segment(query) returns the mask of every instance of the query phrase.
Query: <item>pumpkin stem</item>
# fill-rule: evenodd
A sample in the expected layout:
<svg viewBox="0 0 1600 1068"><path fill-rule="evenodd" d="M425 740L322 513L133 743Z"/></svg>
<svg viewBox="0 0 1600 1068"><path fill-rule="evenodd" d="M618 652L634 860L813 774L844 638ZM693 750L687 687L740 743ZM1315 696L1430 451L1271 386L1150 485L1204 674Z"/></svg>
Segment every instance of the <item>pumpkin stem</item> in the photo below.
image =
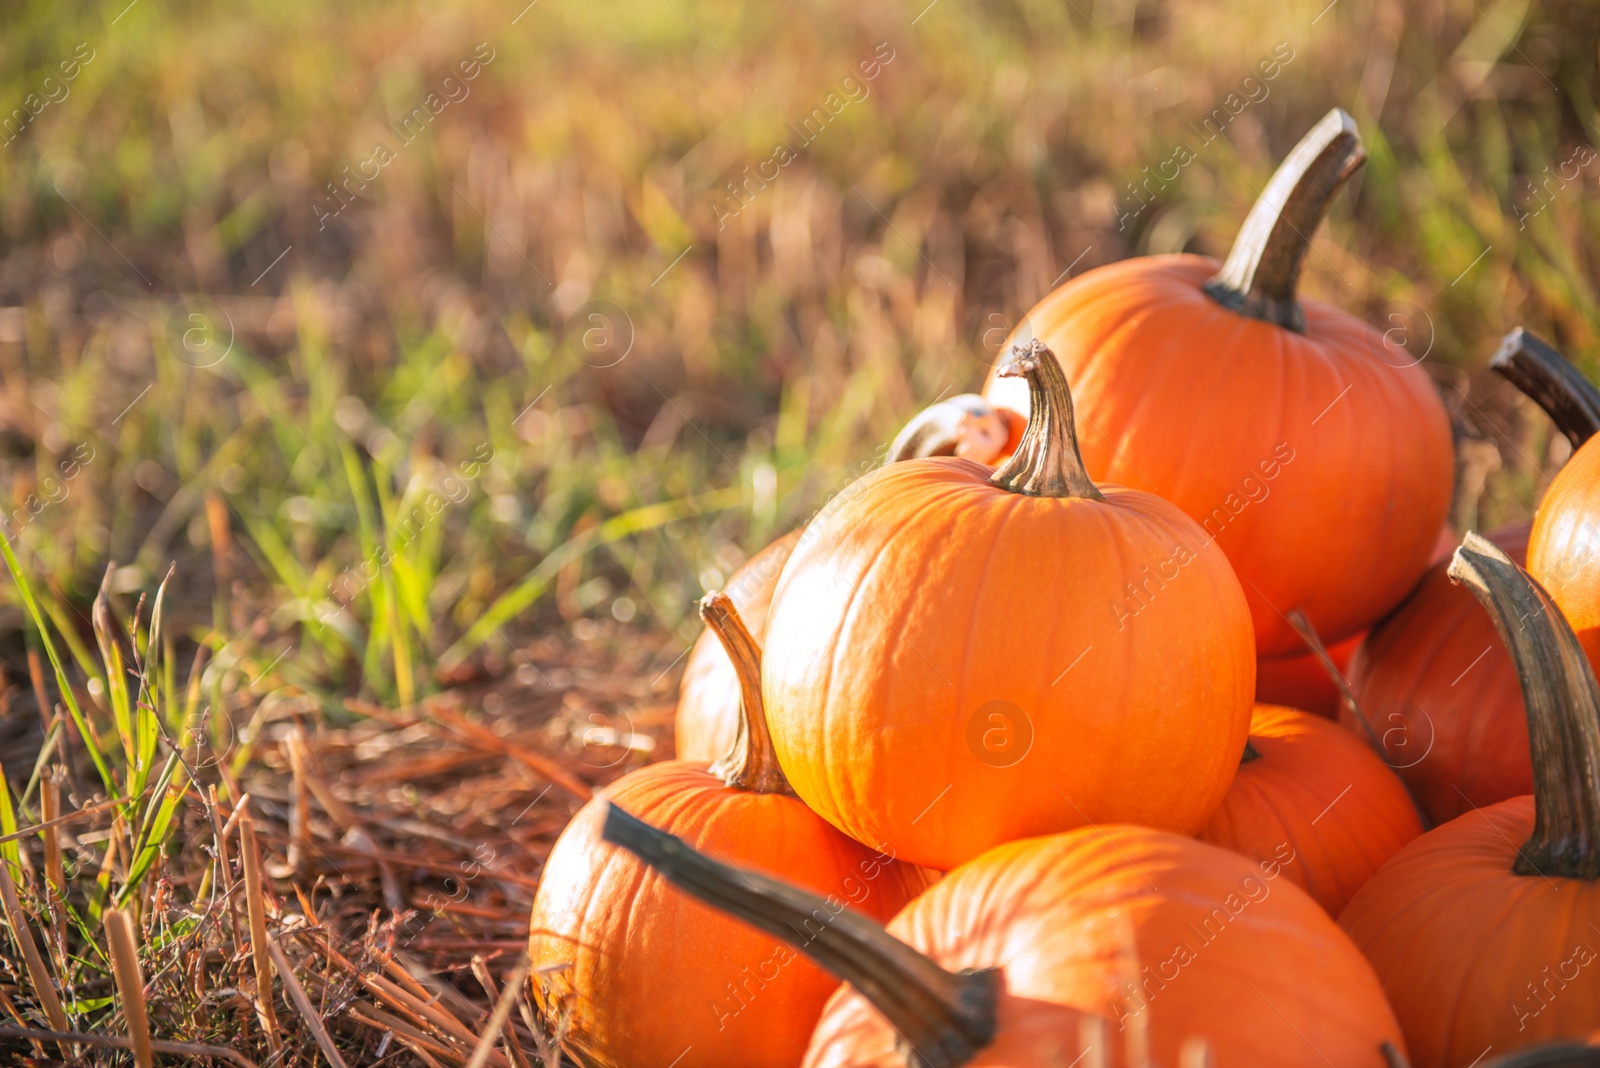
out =
<svg viewBox="0 0 1600 1068"><path fill-rule="evenodd" d="M1257 199L1240 230L1221 270L1203 286L1206 292L1222 305L1242 314L1304 334L1304 315L1296 297L1299 275L1312 238L1331 201L1351 175L1366 161L1366 152L1351 116L1337 107L1322 118L1289 153Z"/></svg>
<svg viewBox="0 0 1600 1068"><path fill-rule="evenodd" d="M1489 540L1471 532L1453 556L1448 572L1451 578L1471 590L1491 616L1517 667L1527 714L1534 781L1536 815L1533 835L1519 851L1513 870L1517 874L1593 879L1600 877L1600 687L1579 641L1549 594Z"/></svg>
<svg viewBox="0 0 1600 1068"><path fill-rule="evenodd" d="M992 483L1011 492L1034 496L1104 500L1085 468L1076 437L1073 402L1066 377L1055 354L1037 338L1014 346L1008 360L996 371L999 377L1025 377L1031 394L1028 425L1014 454L991 476Z"/></svg>
<svg viewBox="0 0 1600 1068"><path fill-rule="evenodd" d="M823 898L754 871L732 867L702 855L676 837L660 831L607 802L602 838L633 853L671 884L702 901L780 939L856 989L896 1028L908 1066L915 1068L959 1068L994 1040L1001 973L996 969L948 972L865 917L848 909L835 909Z"/></svg>
<svg viewBox="0 0 1600 1068"><path fill-rule="evenodd" d="M1242 756L1240 762L1241 765L1257 760L1261 758L1261 754L1253 745L1251 741L1247 738Z"/></svg>
<svg viewBox="0 0 1600 1068"><path fill-rule="evenodd" d="M700 603L701 618L718 639L733 665L741 690L740 715L734 740L728 752L709 767L709 772L722 778L727 787L753 792L795 795L778 761L766 719L761 691L761 650L738 614L730 597L718 590L706 595Z"/></svg>
<svg viewBox="0 0 1600 1068"><path fill-rule="evenodd" d="M1319 661L1357 721L1374 752L1392 770L1396 770L1386 746L1368 719L1356 698L1348 680L1335 663L1316 629L1301 608L1293 608L1285 617ZM1424 830L1433 826L1404 776L1396 775L1412 803Z"/></svg>
<svg viewBox="0 0 1600 1068"><path fill-rule="evenodd" d="M1600 430L1600 392L1576 367L1550 346L1520 326L1506 335L1489 365L1540 406L1576 449Z"/></svg>

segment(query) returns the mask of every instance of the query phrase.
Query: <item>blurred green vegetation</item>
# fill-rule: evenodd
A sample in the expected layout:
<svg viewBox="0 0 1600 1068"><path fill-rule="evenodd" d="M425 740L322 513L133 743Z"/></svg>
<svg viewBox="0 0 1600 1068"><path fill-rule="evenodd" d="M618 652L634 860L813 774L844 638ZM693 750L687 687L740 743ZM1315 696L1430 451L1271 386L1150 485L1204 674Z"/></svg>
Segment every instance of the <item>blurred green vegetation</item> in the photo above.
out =
<svg viewBox="0 0 1600 1068"><path fill-rule="evenodd" d="M96 5L35 1L11 7L0 46L0 269L0 502L13 520L22 565L62 602L86 609L109 561L123 565L113 592L150 591L175 559L168 627L216 648L218 665L330 694L355 692L404 703L439 684L439 657L498 665L512 635L559 623L621 647L640 631L677 631L649 668L662 671L697 629L692 601L869 463L911 412L942 394L975 388L1003 330L1065 275L1133 254L1187 249L1220 256L1276 160L1332 105L1356 117L1372 157L1319 236L1304 289L1403 333L1439 380L1469 459L1456 521L1485 526L1527 514L1563 447L1506 389L1476 374L1505 330L1525 324L1595 370L1600 163L1575 164L1596 134L1595 67L1600 8L1573 0L1154 4L1137 0L746 5L720 0L354 3L256 0L237 6L143 0ZM1196 133L1232 93L1248 102L1214 142ZM1196 157L1171 181L1149 179L1185 143Z"/></svg>

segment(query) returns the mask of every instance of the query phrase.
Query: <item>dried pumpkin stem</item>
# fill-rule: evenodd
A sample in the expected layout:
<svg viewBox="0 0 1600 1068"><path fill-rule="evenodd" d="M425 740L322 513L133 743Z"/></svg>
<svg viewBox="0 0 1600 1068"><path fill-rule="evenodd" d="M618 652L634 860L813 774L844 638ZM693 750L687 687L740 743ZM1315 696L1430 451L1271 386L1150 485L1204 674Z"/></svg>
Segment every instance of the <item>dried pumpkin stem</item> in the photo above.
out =
<svg viewBox="0 0 1600 1068"><path fill-rule="evenodd" d="M733 665L741 690L740 716L730 751L708 769L730 787L758 793L795 794L779 763L766 719L761 691L761 650L738 614L730 597L719 590L706 595L700 605L701 618L718 639Z"/></svg>
<svg viewBox="0 0 1600 1068"><path fill-rule="evenodd" d="M1518 327L1506 335L1489 365L1541 407L1576 450L1600 429L1600 391L1571 363L1553 348L1523 328Z"/></svg>
<svg viewBox="0 0 1600 1068"><path fill-rule="evenodd" d="M1251 209L1221 270L1205 284L1205 291L1222 305L1242 314L1303 333L1306 321L1296 296L1300 271L1312 237L1332 200L1352 174L1366 161L1366 152L1351 116L1335 107L1308 132L1283 161Z"/></svg>
<svg viewBox="0 0 1600 1068"><path fill-rule="evenodd" d="M1036 339L1014 346L1008 360L996 371L999 377L1024 377L1030 394L1030 420L1015 453L991 476L992 483L1011 492L1034 496L1104 500L1085 468L1076 436L1073 402L1066 377L1055 354L1042 341Z"/></svg>
<svg viewBox="0 0 1600 1068"><path fill-rule="evenodd" d="M940 456L965 456L973 451L973 427L982 421L999 419L999 415L986 399L976 394L961 394L932 404L913 417L892 441L884 462L888 464L910 459ZM993 456L977 455L979 462L992 462Z"/></svg>
<svg viewBox="0 0 1600 1068"><path fill-rule="evenodd" d="M1472 591L1489 612L1516 665L1526 707L1533 772L1536 815L1533 835L1520 850L1512 871L1517 874L1592 879L1600 877L1600 686L1575 634L1549 595L1493 543L1471 532L1450 563L1449 576Z"/></svg>
<svg viewBox="0 0 1600 1068"><path fill-rule="evenodd" d="M1000 975L996 969L951 973L862 916L847 909L834 911L822 897L803 891L756 872L735 868L702 855L675 837L652 827L610 804L602 827L604 839L631 851L667 881L700 900L781 939L854 988L884 1016L900 1035L902 1052L910 1068L959 1068L994 1040Z"/></svg>

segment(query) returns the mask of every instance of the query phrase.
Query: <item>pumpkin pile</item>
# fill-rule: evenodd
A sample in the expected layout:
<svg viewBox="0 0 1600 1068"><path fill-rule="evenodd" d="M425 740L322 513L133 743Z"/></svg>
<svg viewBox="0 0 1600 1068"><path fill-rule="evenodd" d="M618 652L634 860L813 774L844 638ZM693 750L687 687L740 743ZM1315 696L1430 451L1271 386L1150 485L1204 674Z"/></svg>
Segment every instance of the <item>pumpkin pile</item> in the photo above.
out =
<svg viewBox="0 0 1600 1068"><path fill-rule="evenodd" d="M1561 356L1522 330L1508 337L1493 365L1548 412L1576 449L1528 527L1460 539L1444 525L1455 471L1449 418L1429 378L1360 319L1295 293L1311 233L1365 153L1350 117L1335 109L1305 136L1262 192L1225 263L1187 254L1138 258L1091 271L1052 292L1019 325L983 389L925 410L894 441L885 464L839 493L811 522L762 550L700 606L707 628L688 658L677 715L678 758L624 775L578 812L550 855L531 914L530 953L545 1022L578 1063L613 1068L829 1068L1334 1066L1597 1064L1600 1039L1600 617L1600 394Z"/></svg>

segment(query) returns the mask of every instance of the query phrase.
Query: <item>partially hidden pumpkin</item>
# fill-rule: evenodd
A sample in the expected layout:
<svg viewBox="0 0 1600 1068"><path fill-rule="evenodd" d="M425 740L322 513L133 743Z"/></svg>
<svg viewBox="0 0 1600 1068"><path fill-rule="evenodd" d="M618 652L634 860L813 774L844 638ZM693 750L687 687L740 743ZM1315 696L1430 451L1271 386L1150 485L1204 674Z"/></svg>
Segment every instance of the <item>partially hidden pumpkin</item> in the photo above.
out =
<svg viewBox="0 0 1600 1068"><path fill-rule="evenodd" d="M1329 917L1273 866L1189 839L1125 824L1094 827L1002 845L961 866L913 902L883 930L865 918L796 889L701 856L613 806L604 833L637 853L678 887L786 940L846 981L828 1004L804 1059L805 1068L954 1068L1063 1068L1068 1065L1135 1066L1210 1063L1268 1068L1327 1064L1379 1068L1404 1050L1399 1030L1370 966Z"/></svg>
<svg viewBox="0 0 1600 1068"><path fill-rule="evenodd" d="M928 883L928 874L842 836L793 796L773 755L761 712L758 648L725 595L712 594L701 611L738 669L745 701L741 732L725 758L714 765L673 760L637 770L612 783L574 817L552 849L533 904L529 946L542 1010L588 1064L613 1068L725 1068L730 1064L790 1068L799 1061L822 1006L836 984L826 973L775 939L678 893L636 859L601 840L607 801L626 806L714 854L790 880L832 900L849 901L865 915L886 921Z"/></svg>
<svg viewBox="0 0 1600 1068"><path fill-rule="evenodd" d="M1359 887L1391 856L1424 830L1403 784L1363 741L1340 725L1300 710L1257 704L1252 717L1249 739L1239 772L1222 803L1197 836L1202 840L1237 852L1255 861L1280 863L1285 877L1306 891L1332 916L1337 916Z"/></svg>
<svg viewBox="0 0 1600 1068"><path fill-rule="evenodd" d="M1528 547L1528 569L1550 594L1572 626L1592 665L1600 665L1600 442L1593 440L1600 425L1600 393L1564 357L1520 330L1509 337L1496 359L1519 360L1515 365L1531 383L1523 387L1542 405L1576 450L1550 484L1536 512Z"/></svg>
<svg viewBox="0 0 1600 1068"><path fill-rule="evenodd" d="M1471 594L1451 581L1448 561L1432 566L1403 605L1371 630L1353 657L1348 675L1356 707L1341 710L1341 722L1373 743L1409 788L1431 825L1446 822L1466 811L1527 793L1533 788L1521 687L1513 664L1491 621ZM1528 528L1524 523L1493 533L1489 539L1520 563L1526 550Z"/></svg>
<svg viewBox="0 0 1600 1068"><path fill-rule="evenodd" d="M710 762L727 753L734 741L741 716L741 689L737 671L715 632L708 627L702 631L690 651L681 681L675 720L676 755L681 760ZM772 594L783 566L803 532L797 529L779 538L752 556L727 579L722 592L726 595L758 644L764 643L767 620Z"/></svg>
<svg viewBox="0 0 1600 1068"><path fill-rule="evenodd" d="M1331 645L1362 630L1398 603L1421 575L1449 505L1453 479L1452 438L1445 408L1401 332L1386 335L1342 310L1295 295L1302 262L1331 198L1366 157L1351 118L1335 108L1293 149L1254 205L1225 263L1190 254L1139 257L1099 267L1063 284L1027 313L1010 340L1042 339L1059 355L1075 388L1086 468L1092 477L1162 495L1200 523L1233 563L1249 601L1258 651L1263 658L1297 654L1304 648L1285 615L1300 608ZM1025 411L1026 395L1016 384L992 373L984 394L999 406Z"/></svg>
<svg viewBox="0 0 1600 1068"><path fill-rule="evenodd" d="M911 863L944 870L1004 841L1097 822L1129 821L1190 834L1202 825L1231 783L1248 726L1255 672L1248 609L1228 562L1195 522L1153 494L1090 482L1077 452L1068 384L1051 350L1038 343L1017 349L1007 372L1028 379L1034 415L1015 454L997 471L962 459L918 459L881 467L842 492L811 522L783 571L771 610L762 686L778 756L797 794L828 821L859 840L889 846Z"/></svg>
<svg viewBox="0 0 1600 1068"><path fill-rule="evenodd" d="M1256 697L1258 703L1296 708L1330 719L1338 719L1342 693L1319 656L1314 653L1305 653L1295 656L1258 659ZM1348 677L1349 664L1364 635L1356 635L1326 649L1336 669Z"/></svg>
<svg viewBox="0 0 1600 1068"><path fill-rule="evenodd" d="M1470 533L1451 564L1451 573L1483 602L1512 655L1522 682L1534 776L1533 794L1475 809L1417 839L1399 852L1359 890L1339 919L1381 978L1406 1036L1416 1068L1457 1068L1492 1052L1498 1056L1542 1042L1588 1034L1600 1016L1600 753L1600 687L1579 643L1549 595L1491 542Z"/></svg>

